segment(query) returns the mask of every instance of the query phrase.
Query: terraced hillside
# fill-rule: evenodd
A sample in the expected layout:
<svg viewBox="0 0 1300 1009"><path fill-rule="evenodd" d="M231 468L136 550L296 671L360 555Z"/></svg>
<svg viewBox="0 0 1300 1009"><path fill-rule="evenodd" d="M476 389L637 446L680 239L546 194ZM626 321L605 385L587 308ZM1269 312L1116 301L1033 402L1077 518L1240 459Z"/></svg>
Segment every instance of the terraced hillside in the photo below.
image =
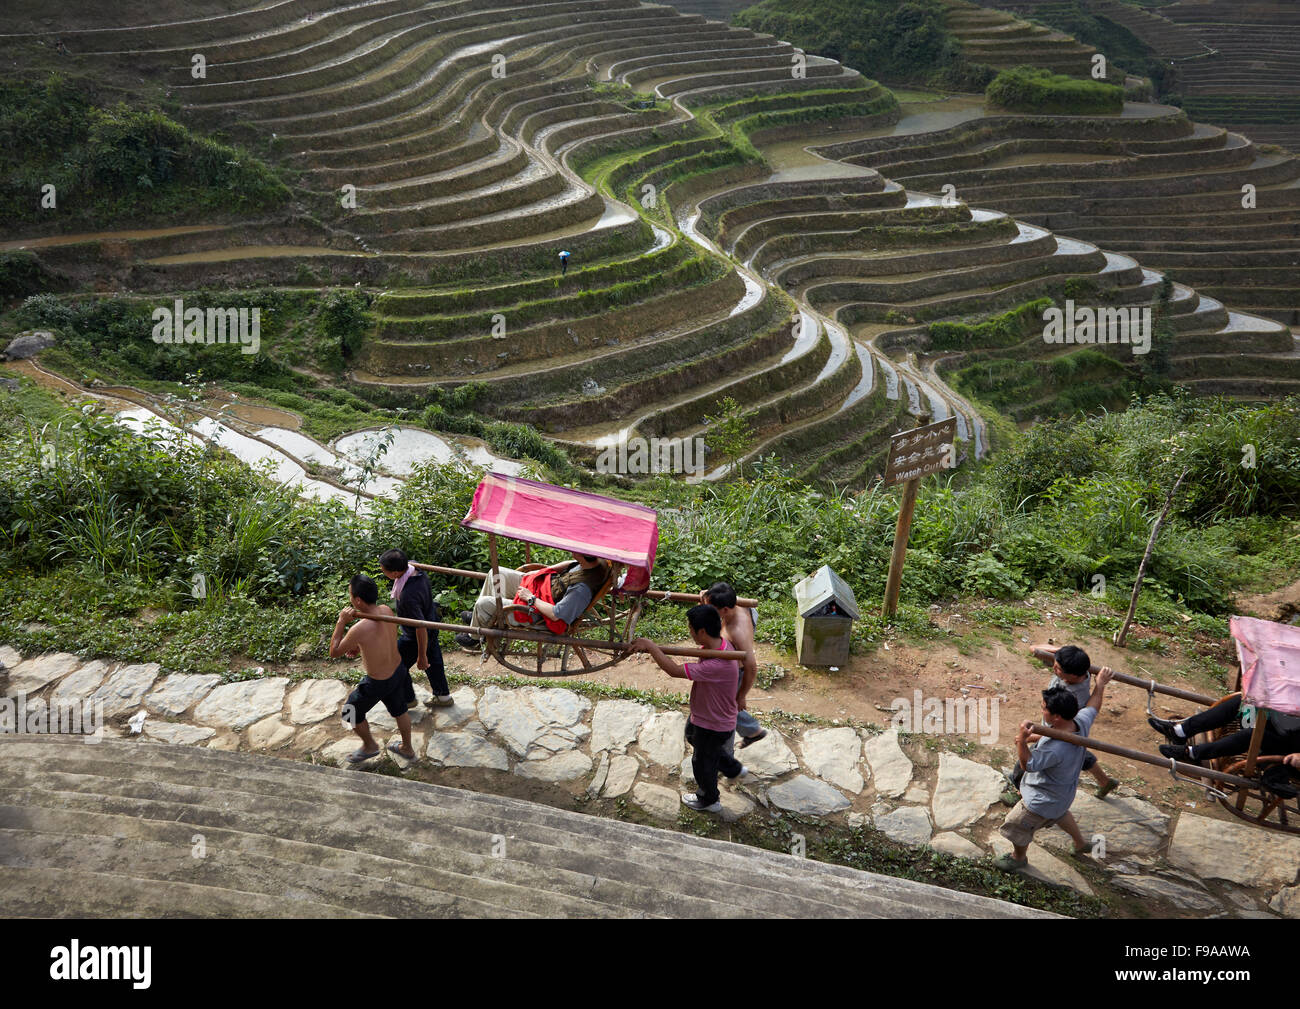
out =
<svg viewBox="0 0 1300 1009"><path fill-rule="evenodd" d="M1159 8L1157 13L1194 34L1198 40L1216 50L1215 58L1187 65L1183 73L1186 106L1192 115L1245 132L1258 141L1278 144L1300 153L1300 7L1289 0L1243 0L1229 3L1219 0L1197 3L1186 1Z"/></svg>
<svg viewBox="0 0 1300 1009"><path fill-rule="evenodd" d="M756 0L676 0L671 5L688 14L698 14L712 19L729 23L732 17L740 11L753 5Z"/></svg>
<svg viewBox="0 0 1300 1009"><path fill-rule="evenodd" d="M1081 7L1130 31L1158 56L1176 65L1177 73L1169 90L1184 97L1184 106L1192 117L1247 134L1254 140L1300 150L1300 6L1288 0L1151 0L1140 6L1126 0L1078 0ZM1009 11L1027 17L1049 18L1054 10L1067 6L1059 0L979 0L984 7Z"/></svg>
<svg viewBox="0 0 1300 1009"><path fill-rule="evenodd" d="M1096 49L1060 31L1022 20L1001 9L994 9L964 0L941 0L948 11L945 17L946 27L960 42L963 55L970 61L1001 69L1023 65L1029 65L1076 77L1090 77ZM1107 66L1107 80L1122 84L1124 76L1122 69Z"/></svg>
<svg viewBox="0 0 1300 1009"><path fill-rule="evenodd" d="M928 191L950 183L964 200L1005 211L1025 221L1131 255L1239 311L1251 312L1288 324L1300 323L1300 158L1278 151L1262 151L1242 135L1194 123L1171 107L1129 105L1126 119L991 117L967 122L922 139L891 136L833 150L853 163L869 165L905 185ZM1243 208L1244 186L1254 186L1255 209Z"/></svg>
<svg viewBox="0 0 1300 1009"><path fill-rule="evenodd" d="M373 402L421 408L442 389L480 382L479 410L535 425L588 461L616 434L697 436L731 398L756 434L751 455L777 452L807 479L862 484L879 471L886 439L916 412L954 416L975 453L988 447L979 414L936 373L926 325L1003 310L1043 295L1093 297L1118 305L1152 303L1161 278L1126 255L1104 251L1068 217L1063 239L1045 230L1080 205L1054 194L1020 223L1002 189L959 174L1012 153L988 129L1058 137L1079 127L1069 120L983 119L977 102L900 116L894 97L857 73L771 38L632 0L572 0L534 5L484 0L373 0L319 12L306 0L287 0L241 13L118 30L62 32L80 72L126 68L166 85L186 121L265 145L300 173L297 209L279 219L177 222L174 228L89 235L38 233L5 237L86 286L158 296L203 287L362 285L377 292L375 328L355 356L346 383ZM1179 287L1177 376L1209 390L1268 396L1300 381L1290 332ZM1115 135L1173 173L1193 154L1223 176L1162 179L1172 214L1237 171L1283 201L1296 192L1290 159L1259 157L1241 140L1193 128L1172 111L1133 106ZM1113 174L1094 169L1091 143L1051 139L1053 155L1008 170L1011 177L1106 177L1099 201L1112 200ZM1128 375L1124 347L1086 365L1101 378ZM1272 245L1249 280L1287 292L1280 261L1264 273ZM208 59L205 80L189 73L197 46ZM556 275L560 248L574 254L567 275ZM1178 229L1190 256L1210 254ZM1025 351L1043 358L1051 348L1040 339ZM957 184L959 200L940 198L946 183ZM1269 310L1294 311L1289 292ZM833 139L823 157L805 147Z"/></svg>

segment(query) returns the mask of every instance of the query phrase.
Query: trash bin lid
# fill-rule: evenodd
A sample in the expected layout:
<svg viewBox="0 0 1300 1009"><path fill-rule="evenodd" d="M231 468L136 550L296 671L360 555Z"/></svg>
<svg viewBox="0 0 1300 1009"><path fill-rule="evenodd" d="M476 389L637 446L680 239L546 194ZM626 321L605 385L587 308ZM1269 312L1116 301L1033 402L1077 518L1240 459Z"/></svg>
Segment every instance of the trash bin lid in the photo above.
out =
<svg viewBox="0 0 1300 1009"><path fill-rule="evenodd" d="M846 582L827 566L824 565L795 585L794 592L800 616L808 616L827 602L833 599L844 613L852 619L858 619L860 615L853 592Z"/></svg>

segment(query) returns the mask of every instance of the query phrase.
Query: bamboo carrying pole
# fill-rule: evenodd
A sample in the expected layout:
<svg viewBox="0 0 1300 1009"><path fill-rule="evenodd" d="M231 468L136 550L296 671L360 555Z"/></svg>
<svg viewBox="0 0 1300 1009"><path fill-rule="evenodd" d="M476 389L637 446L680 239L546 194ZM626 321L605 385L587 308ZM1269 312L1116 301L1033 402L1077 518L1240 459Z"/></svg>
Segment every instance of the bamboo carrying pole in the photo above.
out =
<svg viewBox="0 0 1300 1009"><path fill-rule="evenodd" d="M1165 686L1151 680L1146 680L1127 674L1113 671L1115 681L1148 689L1152 689L1156 692L1212 707L1221 699L1178 688ZM1054 663L1054 652L1041 648L1033 648L1033 654L1047 665ZM1090 672L1095 675L1103 668L1095 664L1090 666Z"/></svg>
<svg viewBox="0 0 1300 1009"><path fill-rule="evenodd" d="M481 572L422 563L413 563L415 568L445 575L474 578L481 581L486 580L486 573ZM663 591L651 589L644 594L649 598L661 601L670 601L688 603L698 602L699 594ZM759 601L755 599L738 597L736 606L753 608L759 606Z"/></svg>
<svg viewBox="0 0 1300 1009"><path fill-rule="evenodd" d="M1121 756L1167 769L1173 769L1180 773L1200 777L1249 789L1257 788L1257 783L1246 778L1193 764L1186 763L1071 733L1040 724L1033 724L1030 731L1040 735L1096 750Z"/></svg>
<svg viewBox="0 0 1300 1009"><path fill-rule="evenodd" d="M508 630L427 621L373 613L362 614L358 612L358 617L402 625L456 633L464 632L498 638L504 637L615 652L631 652L629 643L578 638L513 628ZM743 661L751 653L734 649L721 650L703 649L682 646L659 646L666 655L703 659L725 659L733 661Z"/></svg>

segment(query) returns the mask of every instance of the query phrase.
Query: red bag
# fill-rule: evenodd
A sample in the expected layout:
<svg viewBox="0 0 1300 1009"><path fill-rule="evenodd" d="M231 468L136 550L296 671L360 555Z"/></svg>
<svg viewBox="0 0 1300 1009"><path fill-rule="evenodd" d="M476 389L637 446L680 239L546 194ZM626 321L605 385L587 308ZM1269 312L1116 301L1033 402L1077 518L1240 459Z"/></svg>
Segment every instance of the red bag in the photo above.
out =
<svg viewBox="0 0 1300 1009"><path fill-rule="evenodd" d="M539 600L553 604L551 585L551 578L554 573L549 567L525 573L521 578L520 589L528 589ZM543 621L552 633L563 634L568 630L568 625L562 621L543 617ZM514 602L522 605L523 601L517 592Z"/></svg>

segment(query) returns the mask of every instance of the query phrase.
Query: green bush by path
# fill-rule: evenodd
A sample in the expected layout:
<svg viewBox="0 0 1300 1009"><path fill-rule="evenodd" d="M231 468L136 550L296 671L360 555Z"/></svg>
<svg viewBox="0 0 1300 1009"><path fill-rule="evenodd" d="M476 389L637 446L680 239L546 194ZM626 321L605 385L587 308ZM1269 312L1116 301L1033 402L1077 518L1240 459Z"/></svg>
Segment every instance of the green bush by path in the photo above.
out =
<svg viewBox="0 0 1300 1009"><path fill-rule="evenodd" d="M1074 115L1117 114L1122 111L1124 99L1123 88L1092 80L1083 80L1032 67L1021 66L1003 71L989 85L985 92L988 105L994 109L1028 113Z"/></svg>
<svg viewBox="0 0 1300 1009"><path fill-rule="evenodd" d="M119 104L110 108L98 107L83 90L54 74L43 83L1 81L0 86L0 212L9 221L122 227L123 222L184 221L199 213L228 215L264 212L286 204L291 192L275 171L246 152L198 135L158 111ZM57 203L54 209L41 208L42 186L54 185Z"/></svg>

